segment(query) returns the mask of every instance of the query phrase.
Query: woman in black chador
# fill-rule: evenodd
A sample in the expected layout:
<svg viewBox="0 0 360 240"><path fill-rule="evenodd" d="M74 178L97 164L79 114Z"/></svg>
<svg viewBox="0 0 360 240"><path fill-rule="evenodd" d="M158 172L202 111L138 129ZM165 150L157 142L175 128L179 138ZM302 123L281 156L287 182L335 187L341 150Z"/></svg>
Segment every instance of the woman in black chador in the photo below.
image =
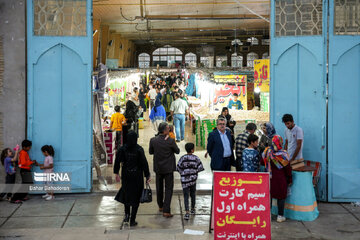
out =
<svg viewBox="0 0 360 240"><path fill-rule="evenodd" d="M120 163L122 163L122 167L121 174L122 186L114 199L124 204L125 208L125 215L124 222L130 222L130 226L136 226L137 222L135 221L137 212L139 205L142 192L144 188L144 176L149 184L150 180L150 174L147 160L145 156L144 150L141 146L137 144L137 134L131 130L127 135L127 143L118 149L116 156L114 167L114 174L116 174L116 180L120 181L119 173L120 167Z"/></svg>

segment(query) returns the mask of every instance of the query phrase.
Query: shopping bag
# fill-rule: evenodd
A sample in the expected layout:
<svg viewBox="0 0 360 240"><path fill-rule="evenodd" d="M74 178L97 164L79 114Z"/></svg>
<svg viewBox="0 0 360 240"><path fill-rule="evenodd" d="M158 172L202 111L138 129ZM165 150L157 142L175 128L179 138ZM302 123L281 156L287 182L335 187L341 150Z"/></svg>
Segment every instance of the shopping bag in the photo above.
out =
<svg viewBox="0 0 360 240"><path fill-rule="evenodd" d="M152 191L149 184L147 182L145 189L143 189L142 194L140 200L141 203L148 203L152 202Z"/></svg>

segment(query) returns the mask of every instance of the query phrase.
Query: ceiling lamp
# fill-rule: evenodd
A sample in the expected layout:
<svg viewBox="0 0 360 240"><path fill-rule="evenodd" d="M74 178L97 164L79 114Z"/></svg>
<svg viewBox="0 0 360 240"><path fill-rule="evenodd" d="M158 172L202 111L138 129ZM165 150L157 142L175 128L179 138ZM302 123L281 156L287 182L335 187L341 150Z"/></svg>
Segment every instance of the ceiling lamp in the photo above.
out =
<svg viewBox="0 0 360 240"><path fill-rule="evenodd" d="M232 39L231 45L233 46L238 45L238 46L242 44L240 43L242 43L240 39L234 39L233 41Z"/></svg>

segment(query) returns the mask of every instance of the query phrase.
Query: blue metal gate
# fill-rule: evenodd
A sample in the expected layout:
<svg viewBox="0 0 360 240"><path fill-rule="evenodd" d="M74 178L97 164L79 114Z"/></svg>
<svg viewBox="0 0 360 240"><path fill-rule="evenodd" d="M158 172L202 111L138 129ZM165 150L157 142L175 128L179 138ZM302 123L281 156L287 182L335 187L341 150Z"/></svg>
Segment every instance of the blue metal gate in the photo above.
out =
<svg viewBox="0 0 360 240"><path fill-rule="evenodd" d="M329 1L330 5L329 11L330 15L329 22L329 121L329 163L328 167L329 175L328 181L329 181L328 197L329 201L351 201L360 199L360 155L358 151L360 144L360 36L360 1L343 1L336 0Z"/></svg>
<svg viewBox="0 0 360 240"><path fill-rule="evenodd" d="M271 0L271 79L270 94L271 119L279 134L284 135L285 127L282 121L283 114L289 113L293 115L295 123L301 127L304 131L304 142L303 155L306 160L320 162L323 166L321 173L321 178L318 184L317 191L318 198L322 200L326 200L326 86L326 53L327 5L325 0L302 1L298 0Z"/></svg>
<svg viewBox="0 0 360 240"><path fill-rule="evenodd" d="M42 0L29 0L27 7L27 55L28 85L27 89L28 103L28 138L33 141L33 147L31 151L31 157L42 163L43 157L40 149L42 145L51 144L55 150L54 165L55 172L71 172L71 192L89 192L91 188L92 135L91 81L92 61L92 21L91 17L92 7L92 0L68 0L64 1Z"/></svg>

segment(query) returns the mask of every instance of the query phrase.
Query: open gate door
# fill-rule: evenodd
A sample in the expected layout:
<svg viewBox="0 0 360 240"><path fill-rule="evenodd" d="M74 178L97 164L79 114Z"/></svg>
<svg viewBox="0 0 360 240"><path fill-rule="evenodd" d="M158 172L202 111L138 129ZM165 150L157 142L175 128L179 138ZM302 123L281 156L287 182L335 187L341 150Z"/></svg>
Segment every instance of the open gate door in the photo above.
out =
<svg viewBox="0 0 360 240"><path fill-rule="evenodd" d="M41 162L45 159L40 150L44 144L50 144L55 148L54 167L55 172L64 172L71 173L71 192L89 192L91 188L92 135L91 81L92 61L92 21L91 16L92 0L68 0L64 1L46 0L28 0L27 5L27 57L28 83L27 87L28 105L28 121L27 130L29 139L33 141L33 147L31 151L31 158Z"/></svg>
<svg viewBox="0 0 360 240"><path fill-rule="evenodd" d="M284 136L285 127L282 121L282 116L287 113L292 114L294 118L295 124L299 125L304 131L304 142L303 155L305 160L309 160L319 162L324 166L326 166L326 46L325 44L327 28L326 22L327 16L327 6L326 1L318 0L309 1L287 0L271 0L271 56L270 112L271 120L276 128L278 134ZM317 197L322 200L326 200L326 168L323 166L317 189Z"/></svg>
<svg viewBox="0 0 360 240"><path fill-rule="evenodd" d="M330 15L329 21L329 112L328 116L329 120L329 190L328 197L329 201L354 201L360 199L360 156L359 152L360 140L360 50L360 0L348 1L333 0L335 1L329 1L330 5L329 11Z"/></svg>

